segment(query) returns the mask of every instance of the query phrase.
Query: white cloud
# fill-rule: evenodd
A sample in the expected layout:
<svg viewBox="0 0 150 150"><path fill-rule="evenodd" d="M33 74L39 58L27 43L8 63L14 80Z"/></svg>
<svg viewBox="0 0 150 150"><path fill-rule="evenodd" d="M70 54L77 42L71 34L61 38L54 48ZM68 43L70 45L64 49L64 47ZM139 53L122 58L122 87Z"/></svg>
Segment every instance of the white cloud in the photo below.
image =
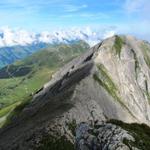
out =
<svg viewBox="0 0 150 150"><path fill-rule="evenodd" d="M88 7L86 4L80 5L82 6L71 5L67 4L69 5L64 5L64 8L66 12L74 12L84 9Z"/></svg>
<svg viewBox="0 0 150 150"><path fill-rule="evenodd" d="M12 29L8 27L2 27L4 28L0 28L0 47L10 46L19 45L26 45L39 42L51 43L56 42L62 42L67 43L68 41L77 40L83 40L90 44L92 46L98 43L103 39L114 35L115 33L116 32L111 29L107 28L99 30L97 30L97 31L90 27L76 28L69 29L65 30L61 30L50 32L47 31L39 33L28 32L28 31L21 29Z"/></svg>
<svg viewBox="0 0 150 150"><path fill-rule="evenodd" d="M21 45L25 45L30 44L35 41L35 34L27 31L25 30L20 29L18 30L14 30L8 27L3 27L0 29L0 33L2 33L3 37L0 38L0 44L1 42L0 46L6 46L4 45L8 46L19 45L17 44Z"/></svg>

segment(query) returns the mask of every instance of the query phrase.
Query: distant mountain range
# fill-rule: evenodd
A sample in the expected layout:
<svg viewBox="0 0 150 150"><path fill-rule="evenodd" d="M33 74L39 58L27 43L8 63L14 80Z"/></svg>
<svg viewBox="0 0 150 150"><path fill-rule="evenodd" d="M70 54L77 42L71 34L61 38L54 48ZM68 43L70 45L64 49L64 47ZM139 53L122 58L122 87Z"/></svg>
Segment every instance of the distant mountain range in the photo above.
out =
<svg viewBox="0 0 150 150"><path fill-rule="evenodd" d="M5 28L0 29L0 47L7 47L14 46L18 45L25 46L32 44L43 43L53 44L60 43L69 43L73 41L79 40L83 40L90 44L90 45L94 45L99 42L102 38L108 38L106 37L111 36L115 33L113 31L105 32L103 34L99 32L95 32L90 29L91 28L86 28L83 30L78 29L66 30L68 31L63 30L59 30L55 32L50 32L44 31L46 32L37 33L29 32L25 30L14 30L7 27Z"/></svg>
<svg viewBox="0 0 150 150"><path fill-rule="evenodd" d="M82 31L78 29L71 30L65 31L59 31L51 33L51 32L32 33L24 30L13 30L9 28L2 28L4 29L0 29L0 68L1 68L16 61L16 60L20 60L26 57L39 50L47 47L51 45L56 45L61 43L70 44L81 40L86 42L91 46L101 41L101 39L110 36L114 34L114 32L113 31L107 32L103 35L97 32L94 32L88 28Z"/></svg>

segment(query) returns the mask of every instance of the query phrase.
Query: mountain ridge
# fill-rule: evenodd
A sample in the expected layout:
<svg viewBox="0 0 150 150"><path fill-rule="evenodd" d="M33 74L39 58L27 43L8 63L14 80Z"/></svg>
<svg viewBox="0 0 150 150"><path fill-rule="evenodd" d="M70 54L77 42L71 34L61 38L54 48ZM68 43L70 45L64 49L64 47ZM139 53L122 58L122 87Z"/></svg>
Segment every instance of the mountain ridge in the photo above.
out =
<svg viewBox="0 0 150 150"><path fill-rule="evenodd" d="M76 137L78 135L74 135L74 128L81 123L85 122L92 125L92 132L85 130L89 133L82 136L88 137L86 135L88 134L89 140L96 136L97 137L94 129L109 129L108 135L110 136L114 134L115 138L115 131L119 130L119 133L124 140L127 137L126 141L120 141L119 143L124 146L125 150L132 148L141 149L145 149L144 143L148 148L148 144L147 142L150 138L145 132L139 124L144 123L150 126L150 106L149 101L150 69L149 64L150 48L150 44L144 42L130 36L117 36L117 35L103 41L90 49L90 50L68 63L53 75L52 79L39 90L31 99L31 103L25 106L21 111L17 118L12 119L12 123L4 128L0 132L0 137L1 139L0 144L3 148L12 149L12 147L17 149L28 149L33 147L37 148L42 146L42 138L49 135L53 137L53 139L61 139L60 145L62 141L61 137L65 136L71 143L75 143ZM107 124L107 121L112 120L110 119L125 121L123 122L131 123L136 122L135 127L137 127L137 133L133 134L133 130L132 125L114 121L110 122L120 126L126 130L131 132L130 136L123 136L125 131L111 124ZM119 144L114 144L118 141L113 138L109 141L108 137L103 142L102 135L101 139L103 144L97 146L102 146L102 149L110 145L111 140L115 146L111 149L121 148ZM84 150L84 144L79 140L77 144L82 147L81 150ZM78 126L76 132L82 131ZM87 137L83 140L81 136L81 141L86 141ZM143 145L138 145L140 140ZM138 144L136 145L134 142L135 139ZM49 138L49 145L52 142ZM149 130L147 126L143 127ZM88 125L84 125L85 129ZM47 142L43 147L46 146Z"/></svg>

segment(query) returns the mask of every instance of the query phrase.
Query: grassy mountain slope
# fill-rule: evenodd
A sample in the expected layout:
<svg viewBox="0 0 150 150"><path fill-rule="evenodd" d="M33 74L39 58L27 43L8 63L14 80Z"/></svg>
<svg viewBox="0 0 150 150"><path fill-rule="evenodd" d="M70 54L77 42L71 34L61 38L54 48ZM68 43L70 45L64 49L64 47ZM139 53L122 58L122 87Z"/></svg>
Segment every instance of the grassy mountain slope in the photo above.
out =
<svg viewBox="0 0 150 150"><path fill-rule="evenodd" d="M20 104L20 102L25 100L43 86L44 83L48 82L51 78L52 74L60 67L72 59L85 51L89 48L89 45L82 41L78 41L78 42L70 44L71 45L62 44L51 46L48 48L44 49L21 61L16 62L13 64L5 67L0 70L0 122L4 120L7 115L9 115L9 112L13 110L16 106Z"/></svg>

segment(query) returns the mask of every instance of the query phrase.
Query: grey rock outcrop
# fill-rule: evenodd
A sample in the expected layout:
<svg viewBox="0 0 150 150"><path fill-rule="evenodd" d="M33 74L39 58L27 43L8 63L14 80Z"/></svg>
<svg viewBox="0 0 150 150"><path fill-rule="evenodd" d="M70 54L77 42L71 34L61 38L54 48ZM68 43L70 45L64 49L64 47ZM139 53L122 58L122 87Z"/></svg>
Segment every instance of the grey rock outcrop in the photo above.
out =
<svg viewBox="0 0 150 150"><path fill-rule="evenodd" d="M110 123L102 123L98 125L95 126L97 127L93 127L89 125L86 123L83 123L79 124L76 130L76 149L79 150L129 150L131 149L138 150L138 148L131 146L129 148L129 145L125 144L124 140L131 141L135 141L134 137L131 135L125 130L120 127Z"/></svg>

